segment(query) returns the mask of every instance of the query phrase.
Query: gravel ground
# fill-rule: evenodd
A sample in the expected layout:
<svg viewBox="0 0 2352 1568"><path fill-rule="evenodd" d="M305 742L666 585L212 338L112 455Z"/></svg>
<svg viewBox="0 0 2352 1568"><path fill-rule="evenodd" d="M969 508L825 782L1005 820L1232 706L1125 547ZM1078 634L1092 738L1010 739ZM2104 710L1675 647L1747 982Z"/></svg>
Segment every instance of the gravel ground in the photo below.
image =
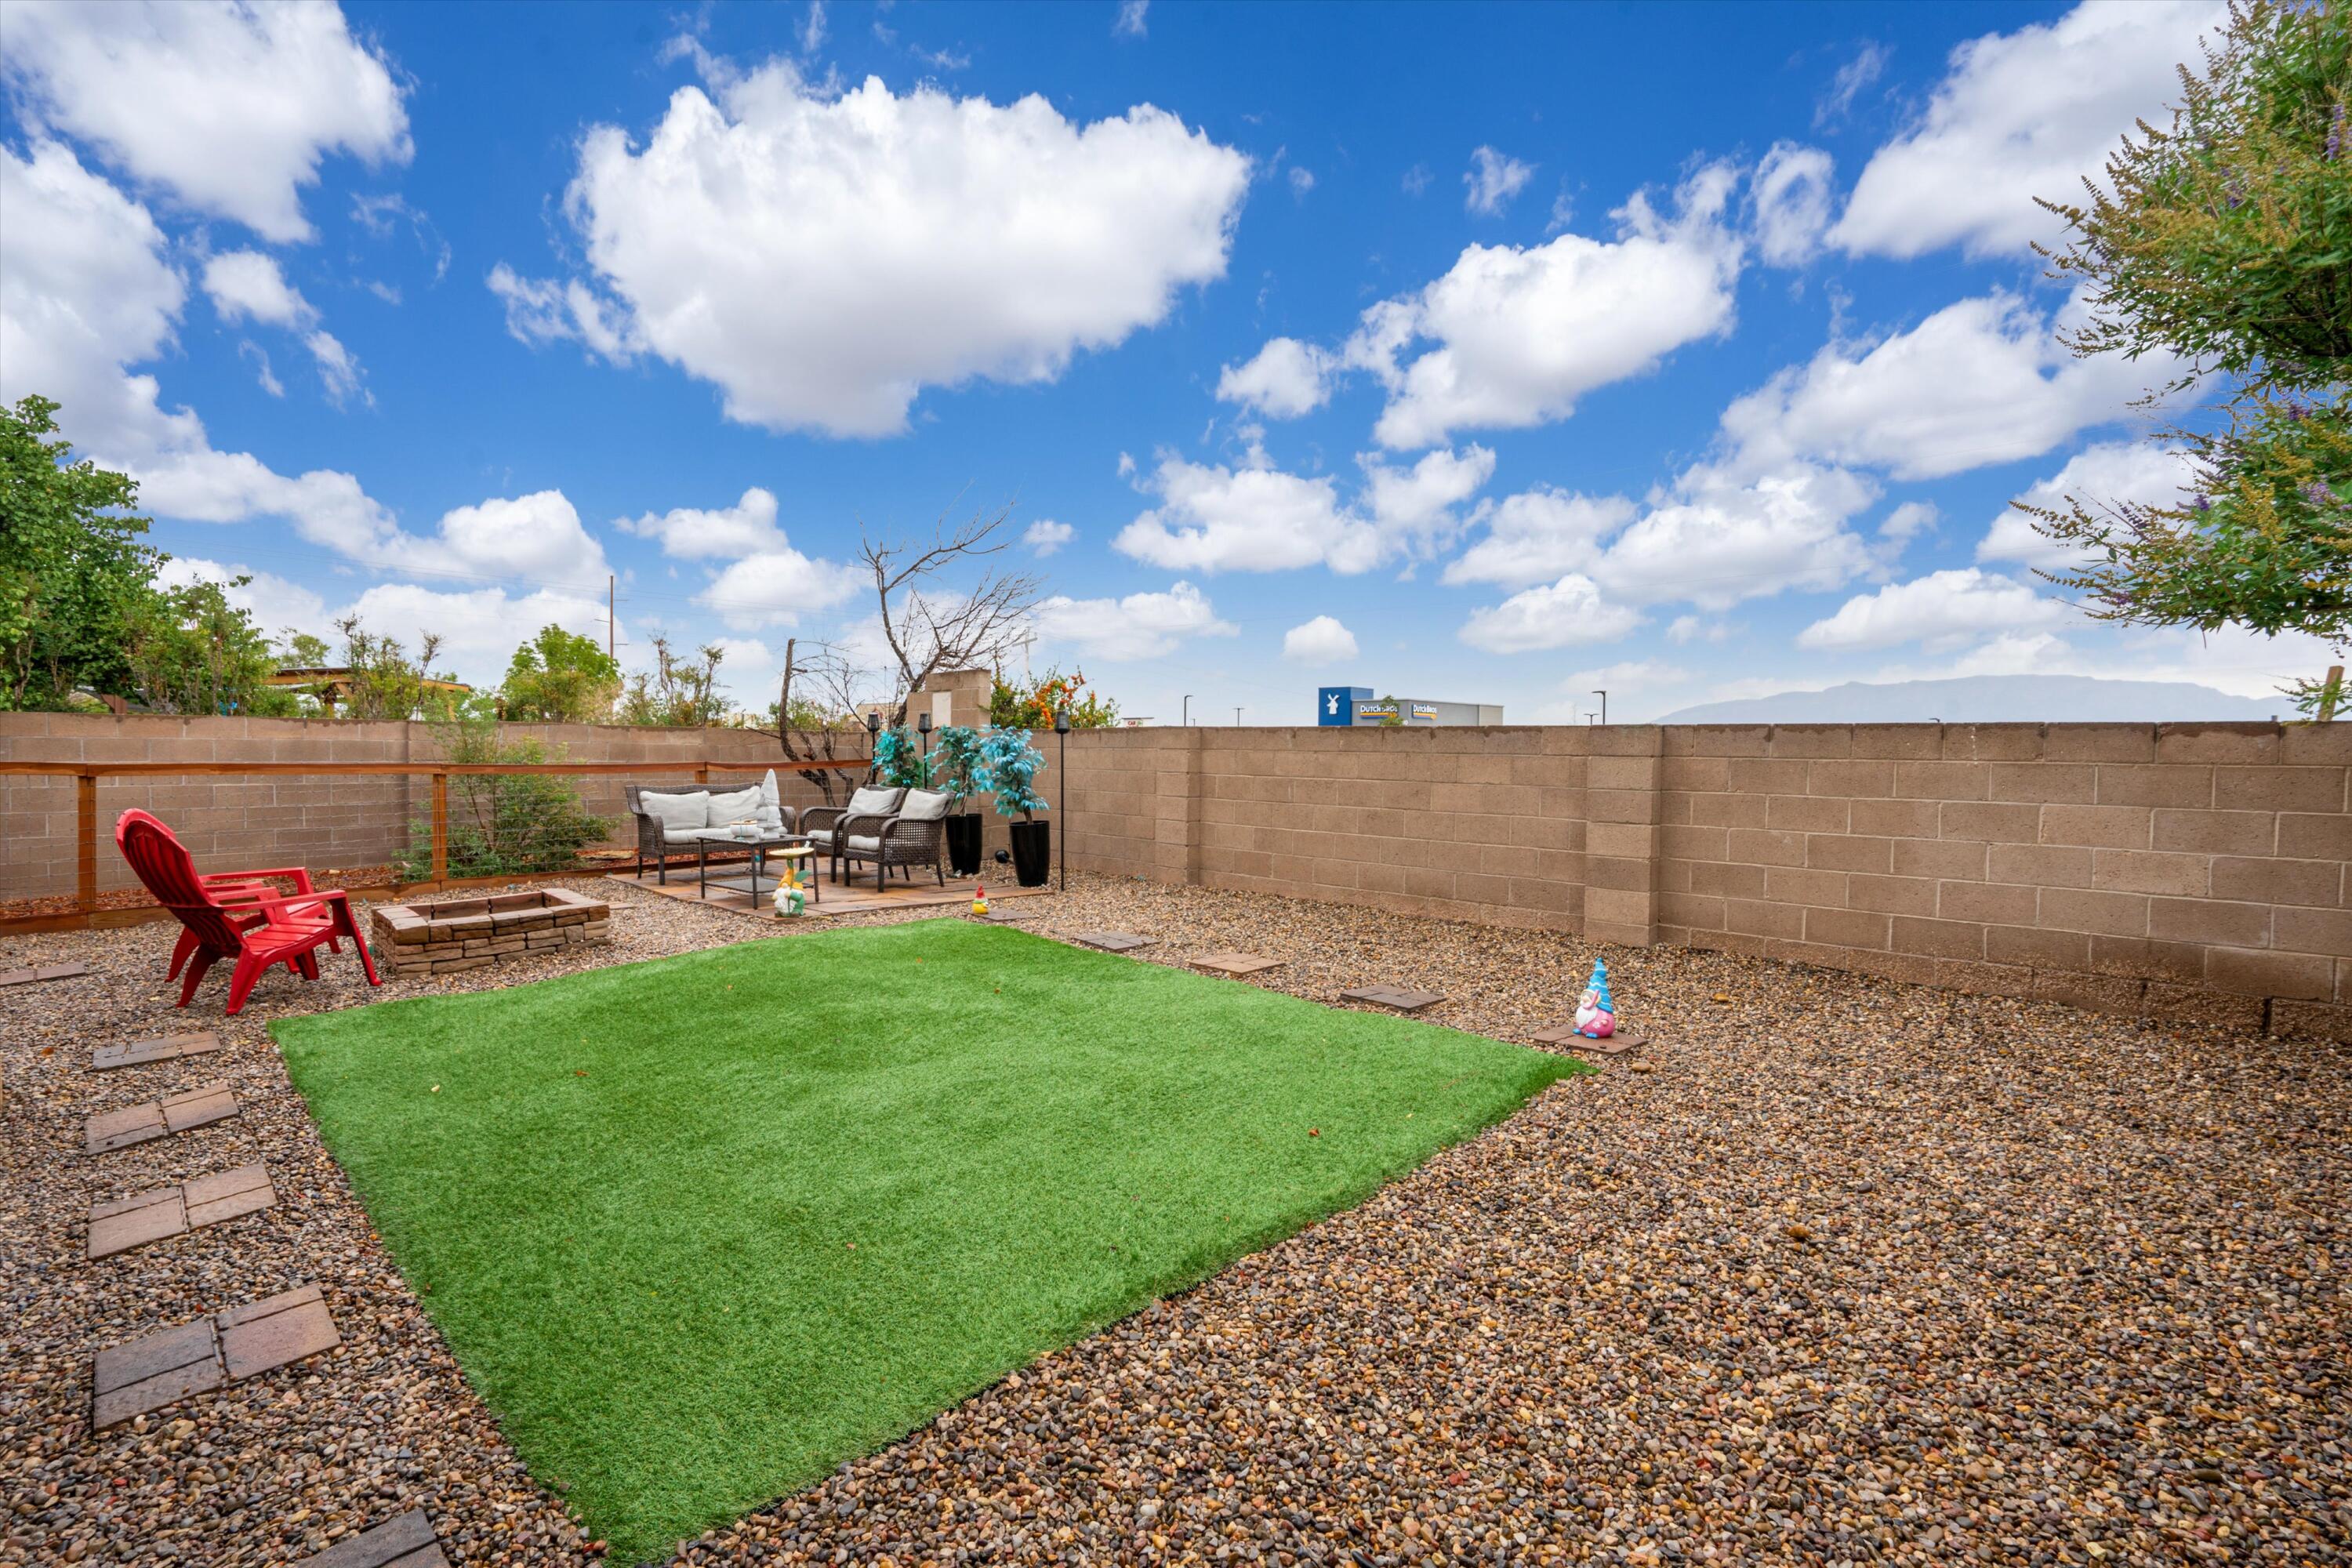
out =
<svg viewBox="0 0 2352 1568"><path fill-rule="evenodd" d="M2352 1373L2342 1279L2352 1099L2344 1048L2147 1024L1684 950L1605 950L1622 1020L1655 1043L1543 1095L1515 1118L1338 1216L988 1390L896 1446L684 1550L694 1562L1431 1562L2084 1563L2352 1563ZM524 1476L384 1255L288 1084L263 1027L271 1016L558 972L572 956L366 992L347 955L315 987L271 978L238 1020L219 1019L220 979L184 1015L162 982L171 928L0 940L0 966L84 959L92 976L0 993L0 1492L11 1506L0 1562L276 1563L422 1503L455 1562L556 1563L594 1555L561 1505ZM1578 941L1265 898L1077 878L1035 924L1125 929L1159 939L1147 962L1235 946L1290 961L1258 982L1315 998L1376 980L1444 992L1432 1020L1518 1038L1569 1010L1595 950ZM345 1342L340 1350L94 1439L87 1430L88 1357L101 1344L309 1280L323 1285ZM88 1203L256 1159L270 1163L280 1202L268 1213L90 1265L79 1256ZM230 1123L89 1161L77 1154L81 1117L220 1078L247 1107ZM623 962L743 939L740 918L599 882L613 902L614 942L583 962ZM86 1070L91 1044L218 1026L226 1053L101 1076Z"/></svg>

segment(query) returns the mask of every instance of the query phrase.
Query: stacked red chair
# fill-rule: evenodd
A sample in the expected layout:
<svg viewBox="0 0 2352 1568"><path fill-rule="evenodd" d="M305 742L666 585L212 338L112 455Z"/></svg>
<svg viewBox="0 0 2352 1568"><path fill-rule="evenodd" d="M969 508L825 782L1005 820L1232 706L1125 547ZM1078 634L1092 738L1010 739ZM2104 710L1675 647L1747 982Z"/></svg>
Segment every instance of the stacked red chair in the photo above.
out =
<svg viewBox="0 0 2352 1568"><path fill-rule="evenodd" d="M211 965L223 959L235 959L226 1014L237 1014L264 973L277 963L303 979L318 979L317 947L341 952L339 938L351 938L371 985L381 984L343 889L316 890L305 868L253 869L199 875L188 851L164 824L145 811L132 809L119 818L115 837L123 858L158 902L175 915L183 928L166 979L187 971L178 1005L186 1007ZM280 879L294 884L289 894L276 885Z"/></svg>

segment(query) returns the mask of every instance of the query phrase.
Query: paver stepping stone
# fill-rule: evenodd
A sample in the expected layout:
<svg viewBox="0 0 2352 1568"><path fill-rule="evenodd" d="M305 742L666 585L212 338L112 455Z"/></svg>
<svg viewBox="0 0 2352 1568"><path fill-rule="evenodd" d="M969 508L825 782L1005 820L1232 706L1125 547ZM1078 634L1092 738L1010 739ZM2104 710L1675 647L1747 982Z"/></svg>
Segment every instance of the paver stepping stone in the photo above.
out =
<svg viewBox="0 0 2352 1568"><path fill-rule="evenodd" d="M87 1255L93 1260L260 1210L275 1203L275 1194L265 1165L252 1164L92 1206Z"/></svg>
<svg viewBox="0 0 2352 1568"><path fill-rule="evenodd" d="M126 1044L101 1046L93 1048L91 1062L92 1070L109 1070L216 1052L223 1047L217 1034L205 1031L189 1035L151 1039Z"/></svg>
<svg viewBox="0 0 2352 1568"><path fill-rule="evenodd" d="M446 1568L446 1561L441 1551L425 1511L420 1508L348 1538L297 1564L295 1568Z"/></svg>
<svg viewBox="0 0 2352 1568"><path fill-rule="evenodd" d="M336 1346L340 1340L318 1287L304 1287L101 1351L93 1366L93 1428L100 1430Z"/></svg>
<svg viewBox="0 0 2352 1568"><path fill-rule="evenodd" d="M341 1340L318 1287L308 1286L218 1315L220 1351L230 1380L241 1380L335 1347Z"/></svg>
<svg viewBox="0 0 2352 1568"><path fill-rule="evenodd" d="M1646 1044L1646 1036L1621 1032L1604 1039L1595 1039L1579 1035L1572 1021L1550 1026L1533 1033L1530 1038L1542 1043L1571 1046L1580 1054L1612 1057L1626 1054Z"/></svg>
<svg viewBox="0 0 2352 1568"><path fill-rule="evenodd" d="M156 1102L148 1102L90 1117L86 1123L86 1154L96 1154L140 1143L236 1115L241 1108L225 1081L203 1086Z"/></svg>
<svg viewBox="0 0 2352 1568"><path fill-rule="evenodd" d="M1236 977L1251 975L1283 965L1286 961L1253 954L1232 952L1223 952L1192 960L1192 967Z"/></svg>
<svg viewBox="0 0 2352 1568"><path fill-rule="evenodd" d="M1444 1000L1443 994L1411 990L1385 984L1377 984L1340 992L1341 999L1370 1003L1405 1012L1415 1012Z"/></svg>
<svg viewBox="0 0 2352 1568"><path fill-rule="evenodd" d="M67 963L18 969L0 973L0 987L73 977L89 973L87 964L79 961Z"/></svg>
<svg viewBox="0 0 2352 1568"><path fill-rule="evenodd" d="M1155 940L1128 932L1113 931L1087 931L1067 933L1070 940L1080 944L1115 952L1122 952L1154 944Z"/></svg>

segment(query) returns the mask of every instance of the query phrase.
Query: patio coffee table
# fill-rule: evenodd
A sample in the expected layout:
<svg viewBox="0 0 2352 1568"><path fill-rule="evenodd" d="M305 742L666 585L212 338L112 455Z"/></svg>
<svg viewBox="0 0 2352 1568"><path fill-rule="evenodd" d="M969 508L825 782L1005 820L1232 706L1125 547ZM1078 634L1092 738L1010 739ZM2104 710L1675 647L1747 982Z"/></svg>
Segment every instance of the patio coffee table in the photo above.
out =
<svg viewBox="0 0 2352 1568"><path fill-rule="evenodd" d="M771 849L795 850L813 866L814 858L808 836L792 833L762 833L757 837L747 837L727 828L711 828L691 834L698 847L698 885L699 896L707 900L711 887L748 893L752 910L756 912L760 894L782 886L782 879L765 875L765 858ZM752 857L748 876L708 877L708 854L714 847L730 847L750 848ZM821 879L811 875L807 884L812 902L821 902Z"/></svg>

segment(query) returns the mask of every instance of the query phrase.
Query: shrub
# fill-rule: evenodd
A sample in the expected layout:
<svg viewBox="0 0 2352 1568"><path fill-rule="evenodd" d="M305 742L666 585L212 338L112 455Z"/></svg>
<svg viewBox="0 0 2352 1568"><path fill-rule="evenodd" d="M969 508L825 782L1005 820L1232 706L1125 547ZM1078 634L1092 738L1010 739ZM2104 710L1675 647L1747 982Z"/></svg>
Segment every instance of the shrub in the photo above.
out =
<svg viewBox="0 0 2352 1568"><path fill-rule="evenodd" d="M604 840L610 832L609 821L586 810L577 795L577 779L555 774L457 774L449 775L446 872L449 877L479 877L568 869L577 864L580 850ZM473 720L436 726L436 734L451 763L541 764L548 760L537 741L502 742L495 721ZM411 823L410 845L399 867L404 880L424 880L431 876L432 826L429 807Z"/></svg>

